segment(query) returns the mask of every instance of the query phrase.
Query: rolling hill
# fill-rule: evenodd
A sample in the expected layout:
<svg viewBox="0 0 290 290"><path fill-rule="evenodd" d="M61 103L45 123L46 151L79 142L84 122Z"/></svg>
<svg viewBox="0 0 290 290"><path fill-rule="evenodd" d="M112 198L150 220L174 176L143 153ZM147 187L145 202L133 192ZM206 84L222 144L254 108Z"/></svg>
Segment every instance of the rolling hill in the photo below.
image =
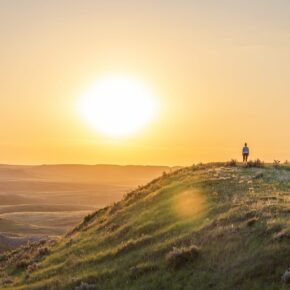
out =
<svg viewBox="0 0 290 290"><path fill-rule="evenodd" d="M286 166L273 167L269 165L249 168L241 165L229 164L208 164L184 168L162 176L129 193L120 201L85 217L84 221L62 238L56 240L33 242L14 250L1 255L0 260L2 288L12 290L29 289L33 290L56 289L142 290L150 290L233 289L287 289L287 285L282 284L281 277L290 265L290 167Z"/></svg>
<svg viewBox="0 0 290 290"><path fill-rule="evenodd" d="M65 234L71 228L77 224L88 214L98 209L106 206L121 199L124 193L131 190L140 184L145 184L153 178L155 178L161 174L173 170L169 167L163 166L129 166L107 165L50 165L32 166L10 165L0 165L0 233L5 242L0 242L0 252L30 240L41 239L44 237L51 237Z"/></svg>

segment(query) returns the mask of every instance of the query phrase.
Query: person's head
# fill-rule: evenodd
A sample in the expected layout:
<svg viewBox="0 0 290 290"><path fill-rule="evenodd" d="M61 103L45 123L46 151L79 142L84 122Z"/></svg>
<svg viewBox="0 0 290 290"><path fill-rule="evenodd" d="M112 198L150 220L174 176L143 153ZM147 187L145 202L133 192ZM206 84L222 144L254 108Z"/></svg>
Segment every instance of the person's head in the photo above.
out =
<svg viewBox="0 0 290 290"><path fill-rule="evenodd" d="M245 147L247 147L247 143L245 143Z"/></svg>

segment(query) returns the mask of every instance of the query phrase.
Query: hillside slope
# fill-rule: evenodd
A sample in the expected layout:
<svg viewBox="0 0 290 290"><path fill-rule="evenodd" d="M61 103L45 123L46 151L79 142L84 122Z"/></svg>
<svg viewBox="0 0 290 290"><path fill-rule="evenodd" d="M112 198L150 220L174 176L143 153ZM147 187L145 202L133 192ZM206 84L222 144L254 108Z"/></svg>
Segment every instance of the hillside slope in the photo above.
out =
<svg viewBox="0 0 290 290"><path fill-rule="evenodd" d="M190 167L165 175L130 193L120 202L99 211L85 218L84 222L65 237L57 241L41 242L32 244L1 256L1 278L3 289L74 289L82 283L92 284L91 287L83 285L81 289L120 290L217 289L282 289L281 276L290 265L290 167L274 168L270 166L259 168L230 167L222 164L210 164Z"/></svg>

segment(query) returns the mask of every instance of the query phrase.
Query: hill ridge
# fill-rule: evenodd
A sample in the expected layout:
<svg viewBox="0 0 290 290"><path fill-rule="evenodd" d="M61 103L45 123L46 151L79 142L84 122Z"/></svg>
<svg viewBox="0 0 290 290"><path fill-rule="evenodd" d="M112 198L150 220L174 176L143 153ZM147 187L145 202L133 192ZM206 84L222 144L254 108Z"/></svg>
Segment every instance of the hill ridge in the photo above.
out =
<svg viewBox="0 0 290 290"><path fill-rule="evenodd" d="M243 166L229 166L220 163L187 167L164 175L129 193L119 202L113 205L99 210L86 217L83 222L58 241L37 242L2 255L0 264L3 289L74 289L83 283L84 289L133 289L189 289L282 289L281 276L290 265L290 261L287 257L290 253L290 228L288 220L290 216L290 198L289 193L290 171L288 166L273 167L269 165L258 168L247 168Z"/></svg>

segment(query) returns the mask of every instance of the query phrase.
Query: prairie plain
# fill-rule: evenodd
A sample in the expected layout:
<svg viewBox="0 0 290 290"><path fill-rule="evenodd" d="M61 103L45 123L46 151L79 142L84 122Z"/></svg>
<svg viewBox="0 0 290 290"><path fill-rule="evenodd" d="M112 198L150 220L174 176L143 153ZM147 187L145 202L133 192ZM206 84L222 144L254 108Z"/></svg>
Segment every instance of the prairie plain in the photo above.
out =
<svg viewBox="0 0 290 290"><path fill-rule="evenodd" d="M4 250L18 245L30 240L38 240L44 237L52 237L64 234L69 229L77 224L82 220L84 216L95 210L106 206L120 200L124 194L139 185L144 184L166 171L170 171L170 167L156 166L128 166L106 165L50 165L32 166L0 165L0 250Z"/></svg>

